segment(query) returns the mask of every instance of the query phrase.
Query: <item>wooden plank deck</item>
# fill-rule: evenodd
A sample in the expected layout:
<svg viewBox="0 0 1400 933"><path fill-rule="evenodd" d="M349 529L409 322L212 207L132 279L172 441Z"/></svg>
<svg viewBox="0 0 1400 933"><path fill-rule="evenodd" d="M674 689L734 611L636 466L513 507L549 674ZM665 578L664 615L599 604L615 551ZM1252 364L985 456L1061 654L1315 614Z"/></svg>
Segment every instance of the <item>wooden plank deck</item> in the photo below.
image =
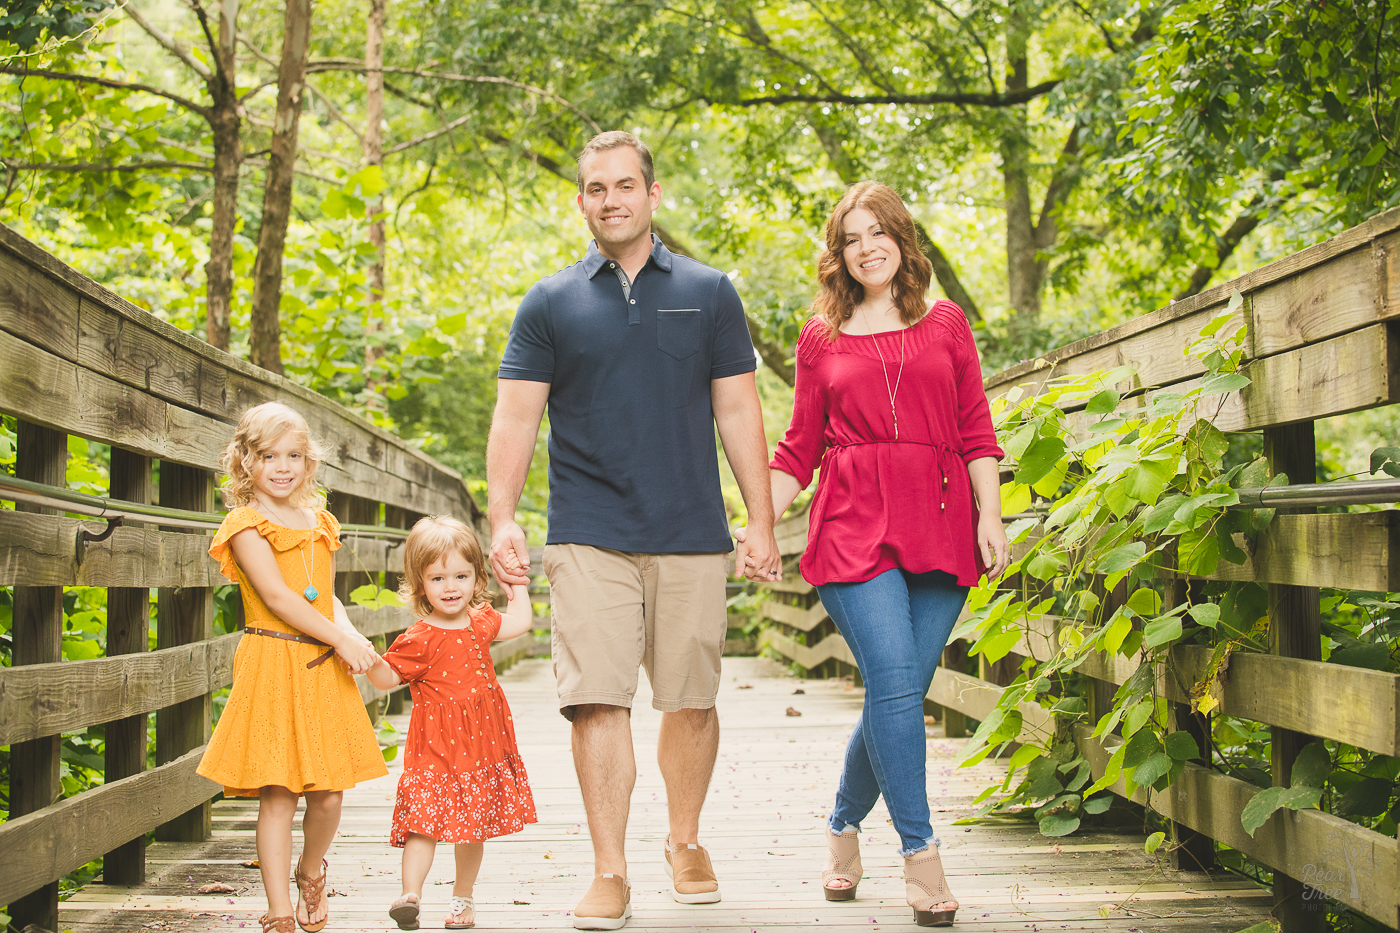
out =
<svg viewBox="0 0 1400 933"><path fill-rule="evenodd" d="M862 840L866 875L856 902L828 904L820 893L821 819L834 794L846 734L859 713L862 692L837 681L805 681L788 677L780 665L761 658L726 658L720 704L722 731L720 755L702 825L702 839L712 852L725 897L721 904L687 907L672 902L660 855L665 826L664 790L653 752L658 721L643 676L634 718L639 772L629 832L634 914L629 930L731 931L746 933L782 929L853 931L916 930L904 901L896 841L882 805L867 819ZM1239 931L1268 916L1268 892L1232 877L1169 871L1161 859L1143 855L1140 827L1100 829L1051 844L1027 821L1006 819L970 826L952 825L1001 769L995 762L960 771L951 766L965 740L929 739L929 789L952 887L962 902L957 927L985 931L1093 930L1108 933ZM592 877L584 811L572 768L568 724L557 714L553 676L547 658L520 662L501 676L515 714L522 753L532 780L541 821L519 834L489 842L476 894L479 929L558 930L571 928L568 913ZM194 932L254 929L264 904L257 871L239 864L254 858L255 801L222 801L214 807L214 837L209 843L155 843L148 851L148 884L140 889L90 885L60 905L61 929L81 933L158 930ZM331 932L396 930L385 911L399 890L399 851L387 846L387 830L399 768L396 761L389 776L347 792L340 834L330 854ZM441 846L425 892L424 929L440 928L454 872L450 847ZM198 887L213 880L233 885L232 895L198 895ZM789 705L803 712L800 718L785 715Z"/></svg>

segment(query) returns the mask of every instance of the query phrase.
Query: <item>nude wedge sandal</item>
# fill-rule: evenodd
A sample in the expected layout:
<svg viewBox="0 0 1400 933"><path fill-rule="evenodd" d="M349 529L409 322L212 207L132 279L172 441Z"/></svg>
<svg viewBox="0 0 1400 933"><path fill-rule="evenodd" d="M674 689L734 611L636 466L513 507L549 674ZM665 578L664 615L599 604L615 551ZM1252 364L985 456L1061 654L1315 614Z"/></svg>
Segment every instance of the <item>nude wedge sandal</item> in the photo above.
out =
<svg viewBox="0 0 1400 933"><path fill-rule="evenodd" d="M856 889L863 875L863 870L859 850L858 831L848 830L838 835L827 827L825 831L828 852L826 864L822 872L822 881L825 898L829 901L849 901L856 899ZM832 887L831 882L841 880L848 882L847 887Z"/></svg>
<svg viewBox="0 0 1400 933"><path fill-rule="evenodd" d="M952 925L958 908L957 902L949 889L937 846L932 845L927 849L904 858L904 870L907 902L913 910L916 924L923 926L943 927ZM947 903L955 904L952 909L933 909Z"/></svg>

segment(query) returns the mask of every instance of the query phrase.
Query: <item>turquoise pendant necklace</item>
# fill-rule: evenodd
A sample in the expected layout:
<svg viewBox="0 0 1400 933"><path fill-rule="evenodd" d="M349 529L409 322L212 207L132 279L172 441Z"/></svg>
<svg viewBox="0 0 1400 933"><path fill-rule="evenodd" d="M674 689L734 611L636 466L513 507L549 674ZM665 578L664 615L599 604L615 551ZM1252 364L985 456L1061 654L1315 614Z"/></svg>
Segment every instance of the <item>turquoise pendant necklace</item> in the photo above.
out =
<svg viewBox="0 0 1400 933"><path fill-rule="evenodd" d="M310 568L307 563L304 549L299 549L306 573L308 584L302 592L304 596L309 602L314 602L320 593L312 583L312 576ZM309 546L314 547L314 537Z"/></svg>

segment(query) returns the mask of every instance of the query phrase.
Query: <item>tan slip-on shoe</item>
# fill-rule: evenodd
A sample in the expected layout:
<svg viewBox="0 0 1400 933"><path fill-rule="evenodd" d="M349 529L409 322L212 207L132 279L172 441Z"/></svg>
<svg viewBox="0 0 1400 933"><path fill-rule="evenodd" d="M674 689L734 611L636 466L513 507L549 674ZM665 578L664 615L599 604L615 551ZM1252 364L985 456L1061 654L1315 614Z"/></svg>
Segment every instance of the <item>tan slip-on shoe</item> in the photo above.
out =
<svg viewBox="0 0 1400 933"><path fill-rule="evenodd" d="M697 843L689 843L673 847L668 834L665 843L666 872L673 880L673 897L676 902L684 904L701 904L718 903L721 899L717 878L706 849Z"/></svg>
<svg viewBox="0 0 1400 933"><path fill-rule="evenodd" d="M583 898L575 908L572 919L574 928L582 930L617 930L624 926L631 915L630 896L630 882L612 873L604 873L596 878Z"/></svg>
<svg viewBox="0 0 1400 933"><path fill-rule="evenodd" d="M826 826L825 833L828 848L826 865L822 872L823 891L827 901L846 901L855 899L857 887L863 875L863 871L859 848L858 833L852 829L837 835ZM845 886L832 886L833 881L845 881Z"/></svg>
<svg viewBox="0 0 1400 933"><path fill-rule="evenodd" d="M953 925L959 905L948 886L937 845L931 845L927 849L904 858L904 872L907 902L914 912L916 925L940 927Z"/></svg>

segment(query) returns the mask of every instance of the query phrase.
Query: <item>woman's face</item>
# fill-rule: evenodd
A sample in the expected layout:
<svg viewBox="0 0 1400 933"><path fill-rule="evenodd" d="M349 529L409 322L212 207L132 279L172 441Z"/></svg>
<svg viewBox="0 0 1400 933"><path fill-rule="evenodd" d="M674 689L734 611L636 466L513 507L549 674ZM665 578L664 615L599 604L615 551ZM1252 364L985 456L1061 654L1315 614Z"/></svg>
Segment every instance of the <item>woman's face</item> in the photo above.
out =
<svg viewBox="0 0 1400 933"><path fill-rule="evenodd" d="M865 288L867 296L871 296L888 293L895 275L900 267L902 255L894 237L884 230L874 214L862 207L857 207L848 213L844 220L844 243L842 257L849 274Z"/></svg>

